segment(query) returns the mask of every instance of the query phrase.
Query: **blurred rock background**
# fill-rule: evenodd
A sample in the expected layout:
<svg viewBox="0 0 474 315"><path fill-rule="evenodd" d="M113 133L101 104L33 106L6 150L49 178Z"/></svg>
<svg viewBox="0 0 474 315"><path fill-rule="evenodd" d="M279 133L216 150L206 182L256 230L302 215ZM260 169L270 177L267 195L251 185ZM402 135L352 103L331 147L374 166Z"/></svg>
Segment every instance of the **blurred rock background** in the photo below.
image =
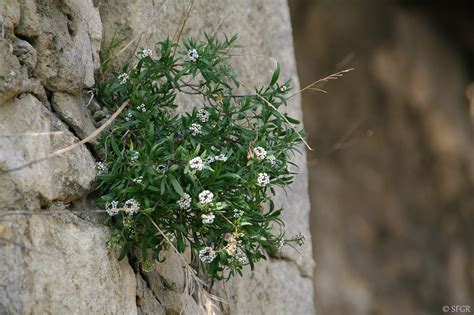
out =
<svg viewBox="0 0 474 315"><path fill-rule="evenodd" d="M474 144L473 130L474 80L474 2L468 1L290 0L296 54L301 86L346 68L356 68L341 79L317 86L329 93L309 91L303 93L304 121L308 136L315 150L309 153L310 183L312 207L310 219L316 265L315 282L316 308L318 314L442 314L442 305L463 304L474 306Z"/></svg>

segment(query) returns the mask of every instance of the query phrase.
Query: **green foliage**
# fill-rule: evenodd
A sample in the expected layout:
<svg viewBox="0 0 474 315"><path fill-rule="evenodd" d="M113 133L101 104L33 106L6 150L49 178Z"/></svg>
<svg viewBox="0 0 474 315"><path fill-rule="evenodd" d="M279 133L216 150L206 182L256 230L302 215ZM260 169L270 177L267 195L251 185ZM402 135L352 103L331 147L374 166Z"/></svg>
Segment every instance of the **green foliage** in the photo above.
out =
<svg viewBox="0 0 474 315"><path fill-rule="evenodd" d="M221 41L206 35L206 42L185 41L179 46L168 40L158 43L152 57L151 50L143 50L138 54L135 66L126 65L111 77L97 79L96 95L103 105L115 110L128 99L129 105L99 141L99 148L106 158L99 165L100 172L98 190L101 195L98 204L107 209L108 215L106 219L112 230L111 242L120 247L122 259L130 250L139 251L142 261L163 260L160 254L172 244L181 253L188 249L192 256L191 266L212 278L219 279L241 273L243 266L249 265L253 268L255 262L265 258L265 250L274 252L283 244L297 239L285 240L280 216L282 209L276 208L272 200L276 186L285 187L291 184L294 175L289 171L290 156L300 142L303 132L298 132L286 122L277 108L286 104L286 97L291 83L278 84L280 68L276 69L268 85L258 88L253 95L237 95L235 90L240 86L235 73L229 62L229 51L235 47L237 36ZM176 97L180 93L195 95L196 106L190 112L180 115L175 113ZM288 121L296 125L298 121L287 116Z"/></svg>

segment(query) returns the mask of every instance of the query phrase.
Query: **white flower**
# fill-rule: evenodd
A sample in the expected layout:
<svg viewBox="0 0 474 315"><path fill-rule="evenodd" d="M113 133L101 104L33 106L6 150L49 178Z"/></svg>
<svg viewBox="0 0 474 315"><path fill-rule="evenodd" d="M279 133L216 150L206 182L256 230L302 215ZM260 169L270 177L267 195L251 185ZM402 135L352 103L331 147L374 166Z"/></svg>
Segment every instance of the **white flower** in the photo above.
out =
<svg viewBox="0 0 474 315"><path fill-rule="evenodd" d="M189 209L192 201L192 199L189 194L185 193L184 193L181 198L177 202L178 206L182 209Z"/></svg>
<svg viewBox="0 0 474 315"><path fill-rule="evenodd" d="M138 160L138 159L140 155L138 151L131 150L131 155L130 159L131 161L135 161Z"/></svg>
<svg viewBox="0 0 474 315"><path fill-rule="evenodd" d="M101 175L107 173L108 169L106 165L105 164L101 162L97 162L96 164L96 168L98 172L98 175Z"/></svg>
<svg viewBox="0 0 474 315"><path fill-rule="evenodd" d="M283 247L287 244L286 243L284 239L280 239L280 241L279 241L277 250L280 251L282 251Z"/></svg>
<svg viewBox="0 0 474 315"><path fill-rule="evenodd" d="M125 202L124 207L125 212L131 215L139 211L140 204L134 199L130 199Z"/></svg>
<svg viewBox="0 0 474 315"><path fill-rule="evenodd" d="M119 213L118 205L118 201L115 201L115 200L110 203L107 202L105 206L106 210L107 213L111 216L113 216Z"/></svg>
<svg viewBox="0 0 474 315"><path fill-rule="evenodd" d="M145 104L140 104L142 105L137 106L137 110L144 112L146 112Z"/></svg>
<svg viewBox="0 0 474 315"><path fill-rule="evenodd" d="M257 148L253 148L255 149L253 150L258 160L262 160L266 158L267 153L265 149L261 147L255 147Z"/></svg>
<svg viewBox="0 0 474 315"><path fill-rule="evenodd" d="M139 177L132 180L133 182L138 183L142 183L143 180L143 176L139 176Z"/></svg>
<svg viewBox="0 0 474 315"><path fill-rule="evenodd" d="M272 155L273 156L269 156L268 155L267 160L270 164L271 166L275 166L277 163L277 162L276 158Z"/></svg>
<svg viewBox="0 0 474 315"><path fill-rule="evenodd" d="M261 186L265 186L269 184L270 183L270 179L268 175L265 173L259 173L258 176L257 180L257 184Z"/></svg>
<svg viewBox="0 0 474 315"><path fill-rule="evenodd" d="M229 135L228 138L229 140L234 141L234 142L238 140L238 137L234 135Z"/></svg>
<svg viewBox="0 0 474 315"><path fill-rule="evenodd" d="M123 73L119 75L118 78L120 80L120 84L122 85L126 83L127 83L127 82L129 78L128 74L127 73Z"/></svg>
<svg viewBox="0 0 474 315"><path fill-rule="evenodd" d="M168 166L164 164L161 164L154 166L154 169L159 172L164 173L166 173L167 169L168 171Z"/></svg>
<svg viewBox="0 0 474 315"><path fill-rule="evenodd" d="M223 154L221 154L216 156L215 155L215 160L219 161L223 161L223 162L227 161L228 158Z"/></svg>
<svg viewBox="0 0 474 315"><path fill-rule="evenodd" d="M201 128L202 130L202 126L198 124L194 123L189 128L189 129L192 133L193 136L195 136L202 133Z"/></svg>
<svg viewBox="0 0 474 315"><path fill-rule="evenodd" d="M207 215L206 214L202 214L201 217L203 223L206 224L212 224L215 218L215 215L212 213L211 213Z"/></svg>
<svg viewBox="0 0 474 315"><path fill-rule="evenodd" d="M243 251L239 251L235 256L235 258L239 263L244 264L248 263L248 259L246 255Z"/></svg>
<svg viewBox="0 0 474 315"><path fill-rule="evenodd" d="M188 51L187 55L188 59L194 62L198 59L199 55L196 49L191 49L193 50Z"/></svg>
<svg viewBox="0 0 474 315"><path fill-rule="evenodd" d="M213 163L215 160L216 159L212 156L209 156L205 158L205 162L209 164Z"/></svg>
<svg viewBox="0 0 474 315"><path fill-rule="evenodd" d="M235 209L234 210L234 218L240 218L244 213L244 211L243 210Z"/></svg>
<svg viewBox="0 0 474 315"><path fill-rule="evenodd" d="M129 112L126 116L125 119L126 121L130 121L133 117L132 113Z"/></svg>
<svg viewBox="0 0 474 315"><path fill-rule="evenodd" d="M199 251L199 257L202 262L206 263L210 263L215 259L216 255L216 254L213 248L211 247L205 247Z"/></svg>
<svg viewBox="0 0 474 315"><path fill-rule="evenodd" d="M199 195L199 199L201 204L203 205L208 204L212 202L214 197L213 193L208 190L203 190Z"/></svg>
<svg viewBox="0 0 474 315"><path fill-rule="evenodd" d="M203 109L199 109L197 115L198 119L202 122L204 123L208 121L210 115L207 111Z"/></svg>
<svg viewBox="0 0 474 315"><path fill-rule="evenodd" d="M204 165L204 164L201 158L200 157L196 157L189 161L189 164L190 168L199 170L200 172L203 169Z"/></svg>
<svg viewBox="0 0 474 315"><path fill-rule="evenodd" d="M167 239L171 242L173 242L177 239L176 238L175 234L169 232L167 233L166 234Z"/></svg>
<svg viewBox="0 0 474 315"><path fill-rule="evenodd" d="M150 57L152 56L153 52L151 49L142 49L139 55L141 55L141 58L144 58L149 56Z"/></svg>
<svg viewBox="0 0 474 315"><path fill-rule="evenodd" d="M280 91L284 93L285 92L288 90L287 86L284 85L280 87Z"/></svg>

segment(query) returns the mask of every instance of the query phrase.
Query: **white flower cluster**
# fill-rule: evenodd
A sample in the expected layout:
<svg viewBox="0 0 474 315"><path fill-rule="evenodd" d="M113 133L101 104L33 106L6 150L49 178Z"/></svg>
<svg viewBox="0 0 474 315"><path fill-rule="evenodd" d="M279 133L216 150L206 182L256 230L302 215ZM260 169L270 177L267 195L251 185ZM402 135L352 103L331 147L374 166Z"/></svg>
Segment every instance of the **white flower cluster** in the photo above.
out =
<svg viewBox="0 0 474 315"><path fill-rule="evenodd" d="M278 248L277 249L279 252L282 251L283 247L287 244L286 243L284 239L281 239L278 244Z"/></svg>
<svg viewBox="0 0 474 315"><path fill-rule="evenodd" d="M133 150L132 149L131 154L130 160L133 161L139 160L137 159L140 157L140 153L137 151Z"/></svg>
<svg viewBox="0 0 474 315"><path fill-rule="evenodd" d="M98 172L98 175L101 175L107 173L108 169L106 165L102 162L96 162L96 168Z"/></svg>
<svg viewBox="0 0 474 315"><path fill-rule="evenodd" d="M125 118L126 121L130 121L133 117L132 113L129 112L129 114L128 112Z"/></svg>
<svg viewBox="0 0 474 315"><path fill-rule="evenodd" d="M205 247L199 251L199 257L202 262L206 263L210 263L215 259L216 255L216 253L212 247Z"/></svg>
<svg viewBox="0 0 474 315"><path fill-rule="evenodd" d="M148 57L151 57L153 53L154 52L150 49L142 49L140 54L142 59L143 58L150 56Z"/></svg>
<svg viewBox="0 0 474 315"><path fill-rule="evenodd" d="M208 164L210 164L214 162L215 160L216 159L212 156L207 156L209 157L206 157L204 161Z"/></svg>
<svg viewBox="0 0 474 315"><path fill-rule="evenodd" d="M123 73L119 75L118 78L120 80L120 84L122 85L126 83L127 83L127 82L129 79L129 77L127 73Z"/></svg>
<svg viewBox="0 0 474 315"><path fill-rule="evenodd" d="M190 208L190 207L192 200L192 199L189 194L185 193L184 193L181 198L177 201L177 203L180 208L185 210Z"/></svg>
<svg viewBox="0 0 474 315"><path fill-rule="evenodd" d="M217 161L221 161L226 162L228 158L224 154L220 154L220 155L215 156L215 160Z"/></svg>
<svg viewBox="0 0 474 315"><path fill-rule="evenodd" d="M164 164L161 164L154 166L154 169L159 172L164 173L166 173L167 169L168 171L168 166Z"/></svg>
<svg viewBox="0 0 474 315"><path fill-rule="evenodd" d="M142 105L137 106L137 110L144 112L146 112L145 104L140 104Z"/></svg>
<svg viewBox="0 0 474 315"><path fill-rule="evenodd" d="M273 156L269 156L267 159L267 161L271 164L269 165L274 166L278 163L277 162L276 158L272 155Z"/></svg>
<svg viewBox="0 0 474 315"><path fill-rule="evenodd" d="M118 201L113 200L115 201L113 201L109 203L107 202L105 206L106 210L107 213L111 216L113 216L119 213L118 202Z"/></svg>
<svg viewBox="0 0 474 315"><path fill-rule="evenodd" d="M214 221L215 217L216 216L212 213L208 214L202 214L201 217L203 223L206 224L212 224Z"/></svg>
<svg viewBox="0 0 474 315"><path fill-rule="evenodd" d="M234 257L238 262L242 264L246 264L248 263L248 259L246 254L242 251L239 251Z"/></svg>
<svg viewBox="0 0 474 315"><path fill-rule="evenodd" d="M176 241L176 237L175 234L168 232L167 234L166 232L166 237L170 242L174 242Z"/></svg>
<svg viewBox="0 0 474 315"><path fill-rule="evenodd" d="M221 155L213 156L208 156L204 161L209 164L210 164L216 161L221 161L226 162L228 158L224 155L226 154L219 154Z"/></svg>
<svg viewBox="0 0 474 315"><path fill-rule="evenodd" d="M210 116L209 112L207 112L207 111L203 109L199 109L197 115L197 117L200 121L204 123L207 122Z"/></svg>
<svg viewBox="0 0 474 315"><path fill-rule="evenodd" d="M202 126L198 124L194 123L189 128L190 132L191 131L193 136L195 136L202 133Z"/></svg>
<svg viewBox="0 0 474 315"><path fill-rule="evenodd" d="M234 214L233 213L234 218L240 218L244 213L244 211L239 209L235 209L233 210Z"/></svg>
<svg viewBox="0 0 474 315"><path fill-rule="evenodd" d="M124 207L125 212L131 215L139 211L140 207L140 204L134 199L130 199L125 202Z"/></svg>
<svg viewBox="0 0 474 315"><path fill-rule="evenodd" d="M143 179L143 176L140 176L132 180L133 182L138 183L142 183Z"/></svg>
<svg viewBox="0 0 474 315"><path fill-rule="evenodd" d="M257 179L257 184L260 186L265 186L269 184L270 183L270 179L268 175L269 174L263 173L259 173Z"/></svg>
<svg viewBox="0 0 474 315"><path fill-rule="evenodd" d="M212 202L214 197L214 194L208 190L203 190L199 195L199 199L201 204L203 205L208 204Z"/></svg>
<svg viewBox="0 0 474 315"><path fill-rule="evenodd" d="M188 51L187 55L188 59L194 62L199 58L199 55L196 49L192 49Z"/></svg>
<svg viewBox="0 0 474 315"><path fill-rule="evenodd" d="M255 147L257 148L253 148L255 149L253 150L258 160L262 160L266 158L267 153L265 149L261 147Z"/></svg>
<svg viewBox="0 0 474 315"><path fill-rule="evenodd" d="M204 164L201 158L199 157L197 157L190 160L189 163L190 168L199 170L200 172L203 169L204 165Z"/></svg>

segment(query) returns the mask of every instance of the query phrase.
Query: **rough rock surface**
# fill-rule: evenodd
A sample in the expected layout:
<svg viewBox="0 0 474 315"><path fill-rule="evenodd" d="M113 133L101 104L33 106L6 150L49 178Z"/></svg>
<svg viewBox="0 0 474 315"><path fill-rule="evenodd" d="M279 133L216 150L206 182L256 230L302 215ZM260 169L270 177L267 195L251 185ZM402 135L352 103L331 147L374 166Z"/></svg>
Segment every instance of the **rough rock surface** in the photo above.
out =
<svg viewBox="0 0 474 315"><path fill-rule="evenodd" d="M136 280L132 269L125 260L119 263L114 255L104 246L108 236L107 229L79 219L73 214L56 215L41 214L19 218L5 219L0 222L0 234L2 238L7 238L18 242L21 246L13 243L1 244L0 252L0 314L133 314L137 311L135 306L136 290Z"/></svg>
<svg viewBox="0 0 474 315"><path fill-rule="evenodd" d="M85 221L72 214L51 215L50 211L69 209L64 205L73 202L71 209L80 210L89 203L82 199L89 191L95 177L94 160L88 148L83 146L66 154L15 172L0 174L0 211L21 209L23 214L0 216L0 313L105 314L179 314L183 309L185 314L200 314L202 310L193 298L183 293L184 285L183 268L176 256L170 254L169 260L150 273L139 272L136 265L133 270L126 261L118 263L114 255L106 248L107 228L93 222L93 216L83 215ZM114 34L137 39L124 54L115 59L116 64L128 59L140 47L152 47L155 42L175 34L188 4L180 1L116 1L68 0L62 1L0 0L0 21L5 32L0 37L0 133L9 137L0 137L0 171L7 170L65 147L90 133L110 115L90 100L87 91L93 86L103 26L105 37L101 45L106 45ZM227 291L229 304L217 305L216 312L237 314L286 313L314 314L312 279L313 264L308 222L309 205L305 155L295 157L300 173L288 195L280 194L277 201L287 209L284 217L289 235L303 232L308 242L299 252L286 248L280 258L275 257L259 264L254 272L247 271L246 277L229 282L225 290L217 284L213 293L223 297ZM266 83L278 60L281 64L283 79L292 78L295 90L299 88L294 58L288 8L285 1L201 1L195 1L182 35L203 39L202 31L232 34L239 33L241 42L247 47L235 60L240 79L251 87ZM300 99L296 96L287 111L301 120ZM182 97L179 102L183 111L199 104L199 100ZM41 215L23 213L31 210L44 211Z"/></svg>
<svg viewBox="0 0 474 315"><path fill-rule="evenodd" d="M86 104L78 101L71 104L69 112L63 106L66 94L75 100L80 99L83 90L92 86L94 69L98 66L98 54L101 37L101 26L98 10L91 1L41 1L25 0L19 1L1 0L0 7L1 36L0 42L0 213L0 314L37 314L136 313L135 299L136 281L132 268L125 262L118 263L116 257L109 252L105 245L108 234L107 228L79 219L75 215L53 216L50 211L65 210L64 205L82 197L89 192L96 175L92 153L84 146L62 155L13 172L4 172L68 146L78 140L72 131L81 136L80 131L89 132L93 124L80 114ZM50 103L52 91L58 104L54 113ZM30 211L45 211L39 215L32 215Z"/></svg>

